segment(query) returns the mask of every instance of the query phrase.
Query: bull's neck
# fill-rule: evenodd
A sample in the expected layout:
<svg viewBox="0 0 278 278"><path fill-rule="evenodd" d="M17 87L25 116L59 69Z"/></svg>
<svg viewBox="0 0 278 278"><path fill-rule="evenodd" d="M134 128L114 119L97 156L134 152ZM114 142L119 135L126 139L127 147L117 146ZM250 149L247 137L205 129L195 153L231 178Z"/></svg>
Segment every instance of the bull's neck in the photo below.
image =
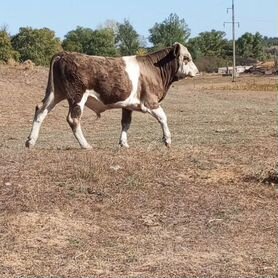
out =
<svg viewBox="0 0 278 278"><path fill-rule="evenodd" d="M158 70L165 92L168 90L171 85L177 79L175 78L178 68L178 64L176 60L171 51L173 49L169 48L167 48L149 55L151 59L153 64Z"/></svg>

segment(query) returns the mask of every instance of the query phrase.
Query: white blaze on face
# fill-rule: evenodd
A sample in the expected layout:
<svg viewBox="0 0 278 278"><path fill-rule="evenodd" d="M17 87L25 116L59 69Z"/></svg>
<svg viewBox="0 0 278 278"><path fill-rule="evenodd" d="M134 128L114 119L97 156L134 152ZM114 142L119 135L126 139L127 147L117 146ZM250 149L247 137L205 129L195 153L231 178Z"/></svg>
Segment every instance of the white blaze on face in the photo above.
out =
<svg viewBox="0 0 278 278"><path fill-rule="evenodd" d="M182 70L185 75L186 76L195 77L198 72L198 70L196 66L193 61L190 61L186 63L183 62L182 66Z"/></svg>
<svg viewBox="0 0 278 278"><path fill-rule="evenodd" d="M182 45L181 46L180 50L179 63L179 69L177 74L179 78L184 78L188 76L193 77L199 72L196 66L192 60L192 59L191 55L187 49L187 48Z"/></svg>

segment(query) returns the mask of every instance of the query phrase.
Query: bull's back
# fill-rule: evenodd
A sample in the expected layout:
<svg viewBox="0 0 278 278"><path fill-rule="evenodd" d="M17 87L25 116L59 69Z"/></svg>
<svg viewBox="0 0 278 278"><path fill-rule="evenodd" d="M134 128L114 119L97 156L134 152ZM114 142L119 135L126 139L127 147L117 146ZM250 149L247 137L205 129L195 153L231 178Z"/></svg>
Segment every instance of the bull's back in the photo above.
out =
<svg viewBox="0 0 278 278"><path fill-rule="evenodd" d="M126 62L121 58L109 58L96 56L92 56L76 53L63 52L59 54L60 58L55 64L53 69L55 78L54 79L57 89L66 93L71 98L76 98L76 95L81 97L87 91L93 91L97 93L101 101L105 104L110 104L125 100L130 94L132 90L132 83L126 69Z"/></svg>

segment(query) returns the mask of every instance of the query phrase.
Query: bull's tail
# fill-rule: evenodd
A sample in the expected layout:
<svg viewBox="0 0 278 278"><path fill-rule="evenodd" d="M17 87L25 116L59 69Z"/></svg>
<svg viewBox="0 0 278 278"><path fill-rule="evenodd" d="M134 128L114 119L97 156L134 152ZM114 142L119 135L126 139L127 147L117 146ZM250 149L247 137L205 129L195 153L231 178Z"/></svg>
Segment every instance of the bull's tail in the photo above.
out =
<svg viewBox="0 0 278 278"><path fill-rule="evenodd" d="M53 70L55 62L59 60L60 58L59 54L57 54L53 56L50 63L50 68L49 70L48 81L45 96L42 102L45 103L45 102L49 97L50 94L53 93L55 88L54 83Z"/></svg>

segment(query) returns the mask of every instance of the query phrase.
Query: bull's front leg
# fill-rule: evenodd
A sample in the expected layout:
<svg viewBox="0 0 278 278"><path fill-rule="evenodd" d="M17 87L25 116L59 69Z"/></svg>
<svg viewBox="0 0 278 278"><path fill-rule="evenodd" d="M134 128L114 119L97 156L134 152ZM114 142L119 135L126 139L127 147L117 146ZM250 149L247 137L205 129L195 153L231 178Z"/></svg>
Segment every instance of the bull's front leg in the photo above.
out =
<svg viewBox="0 0 278 278"><path fill-rule="evenodd" d="M170 131L168 127L167 121L167 117L164 111L161 106L158 106L158 108L152 109L151 109L148 111L153 117L157 119L160 124L162 128L163 134L163 140L166 146L169 147L170 147L171 143L171 136Z"/></svg>
<svg viewBox="0 0 278 278"><path fill-rule="evenodd" d="M129 147L127 137L127 133L131 123L132 115L132 111L124 108L122 110L122 115L121 124L122 128L119 142L120 146L128 148Z"/></svg>

